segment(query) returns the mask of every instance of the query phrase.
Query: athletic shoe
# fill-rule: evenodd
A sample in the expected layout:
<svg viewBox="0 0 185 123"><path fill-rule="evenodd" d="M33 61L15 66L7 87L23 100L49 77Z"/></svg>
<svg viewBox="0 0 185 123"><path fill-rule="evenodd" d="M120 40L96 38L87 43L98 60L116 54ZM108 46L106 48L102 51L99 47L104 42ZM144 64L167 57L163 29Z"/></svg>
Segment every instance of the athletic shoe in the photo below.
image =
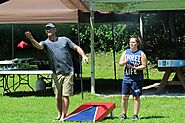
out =
<svg viewBox="0 0 185 123"><path fill-rule="evenodd" d="M139 120L139 119L138 115L133 115L132 121L133 120Z"/></svg>
<svg viewBox="0 0 185 123"><path fill-rule="evenodd" d="M122 114L121 119L122 120L128 119L127 118L126 114Z"/></svg>

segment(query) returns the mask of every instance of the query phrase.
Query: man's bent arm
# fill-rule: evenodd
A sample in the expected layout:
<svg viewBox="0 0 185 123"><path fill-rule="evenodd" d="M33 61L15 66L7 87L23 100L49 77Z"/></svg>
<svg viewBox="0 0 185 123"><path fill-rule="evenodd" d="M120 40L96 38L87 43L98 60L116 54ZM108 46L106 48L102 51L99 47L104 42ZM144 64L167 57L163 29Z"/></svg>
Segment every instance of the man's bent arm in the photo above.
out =
<svg viewBox="0 0 185 123"><path fill-rule="evenodd" d="M88 59L85 53L84 52L79 46L76 45L75 44L73 49L75 50L82 56L84 63L88 63Z"/></svg>

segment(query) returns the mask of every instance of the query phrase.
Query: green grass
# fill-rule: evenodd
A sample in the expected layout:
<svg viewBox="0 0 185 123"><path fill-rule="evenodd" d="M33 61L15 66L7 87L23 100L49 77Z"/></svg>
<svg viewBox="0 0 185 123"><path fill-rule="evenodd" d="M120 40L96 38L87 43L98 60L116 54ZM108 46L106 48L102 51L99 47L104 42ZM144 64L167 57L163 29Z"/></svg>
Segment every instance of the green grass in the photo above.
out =
<svg viewBox="0 0 185 123"><path fill-rule="evenodd" d="M57 114L57 111L55 105L55 96L44 96L46 97L30 95L28 97L26 94L23 96L0 96L0 123L52 123ZM136 122L141 123L183 123L184 122L185 112L184 114L185 108L184 106L185 102L185 98L179 98L175 97L171 98L163 97L146 97L141 99L141 103L140 118L142 119ZM84 92L84 99L81 98L81 94L76 94L70 98L71 100L69 111L69 113L85 102L112 102L116 104L116 108L114 111L114 118L112 119L109 117L102 121L102 123L119 123L121 122L119 118L121 114L121 96L109 97L97 96L87 92ZM109 53L97 53L95 56L95 75L96 79L104 78L105 79L114 79L113 64L113 57L111 52ZM149 67L149 75L150 79L157 80L161 79L164 72L160 72L156 69ZM118 63L121 53L116 53L116 64L117 72L116 70L117 79L121 79L123 75L123 68L119 67ZM133 111L133 99L130 99L129 102L128 115L129 119L125 121L128 123L133 121L131 119ZM90 77L90 63L86 65L83 63L83 77ZM26 91L32 91L27 85L21 85L15 92ZM30 84L35 90L36 86L36 76L30 76ZM2 93L3 88L0 88L0 93ZM12 80L11 79L9 85L11 85Z"/></svg>
<svg viewBox="0 0 185 123"><path fill-rule="evenodd" d="M103 52L99 52L95 54L95 78L98 79L104 78L105 79L114 79L114 67L113 52L109 52L107 53ZM158 71L157 68L153 68L149 65L148 67L149 79L155 80L160 80L164 74L164 72L162 71ZM118 64L121 54L121 52L117 52L115 57L116 71L116 78L118 79L122 79L123 75L124 68L119 66ZM89 54L89 64L82 64L83 73L83 77L90 77L91 75L91 63L90 58L91 56ZM145 76L145 79L148 79L147 76L147 72L145 68L144 72ZM170 77L170 81L173 78L174 74L173 73Z"/></svg>
<svg viewBox="0 0 185 123"><path fill-rule="evenodd" d="M57 115L57 111L55 105L55 99L53 96L49 97L38 97L34 96L24 97L16 97L0 96L0 115L1 113L0 122L3 123L49 123L54 122L53 120L56 116ZM185 122L184 120L185 114L184 112L185 108L184 106L185 100L184 98L179 98L149 97L144 97L146 98L141 98L141 106L140 115L139 115L141 119L136 122L141 123L161 123L159 122L166 123L181 123ZM111 102L116 104L116 108L113 112L114 116L112 120L109 114L106 119L101 122L104 123L120 123L121 107L121 96L109 97L104 97L93 95L89 93L84 93L84 98L82 101L81 94L77 94L71 97L71 102L70 104L69 113L85 102ZM132 97L129 101L128 115L129 119L126 120L127 123L132 122L131 118L133 113L133 101Z"/></svg>

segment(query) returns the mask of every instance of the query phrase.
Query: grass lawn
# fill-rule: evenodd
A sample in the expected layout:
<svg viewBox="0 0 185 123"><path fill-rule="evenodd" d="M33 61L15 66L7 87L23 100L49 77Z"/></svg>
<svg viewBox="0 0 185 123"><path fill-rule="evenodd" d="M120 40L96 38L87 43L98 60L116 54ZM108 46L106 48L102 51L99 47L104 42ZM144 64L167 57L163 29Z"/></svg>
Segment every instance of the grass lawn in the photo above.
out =
<svg viewBox="0 0 185 123"><path fill-rule="evenodd" d="M0 115L1 113L0 122L3 123L49 123L54 122L53 120L56 116L57 113L55 105L55 99L53 96L43 97L32 96L26 97L16 97L0 96ZM185 109L184 105L185 103L185 99L183 98L176 98L150 97L143 97L141 100L140 120L136 122L141 123L161 123L159 122L166 123L181 123L185 122L184 119L185 115L184 111ZM121 110L121 96L109 97L104 97L93 95L89 93L85 92L87 93L84 93L84 98L82 101L81 94L77 94L71 97L71 102L69 112L71 112L79 106L85 102L112 102L116 104L116 108L113 112L114 116L112 119L109 114L102 122L103 123L117 123L121 122L119 116L120 118ZM132 117L133 109L133 102L132 97L129 101L128 116L130 118L125 121L128 122L133 122L131 118Z"/></svg>
<svg viewBox="0 0 185 123"><path fill-rule="evenodd" d="M0 123L47 123L56 122L52 120L57 116L57 111L55 105L55 96L47 96L25 95L23 96L0 96ZM166 97L143 97L141 100L140 120L136 122L141 123L181 123L185 122L184 119L185 115L184 110L185 112L185 98L180 98L174 97L170 98ZM71 105L70 103L69 113L85 102L112 102L116 104L116 108L113 113L114 113L114 118L107 117L102 123L119 123L124 121L120 121L121 109L121 96L108 97L98 96L94 95L89 92L84 92L84 99L81 98L81 93L75 95L71 97ZM95 56L95 79L110 79L114 80L113 57L112 52L108 53L97 53ZM149 67L149 79L156 80L160 80L165 72L160 72L156 69ZM121 53L116 53L116 71L117 79L121 79L123 75L123 68L119 67L117 63L118 63ZM129 119L126 120L127 123L132 122L131 118L133 114L133 102L132 97L129 101L128 115ZM86 65L83 64L83 77L90 77L90 63ZM31 91L31 89L26 85L22 85L15 91ZM30 84L35 90L36 86L36 77L31 76L30 80ZM1 87L0 92L1 93L3 89ZM11 80L10 83L11 86ZM146 70L145 73L146 75Z"/></svg>
<svg viewBox="0 0 185 123"><path fill-rule="evenodd" d="M97 52L95 55L95 78L98 79L102 78L107 79L113 79L115 78L114 73L114 63L113 52L107 52L109 53L101 52ZM148 66L148 74L149 78L147 78L147 73L146 69L144 70L145 78L146 79L157 80L161 80L163 75L164 75L164 71L158 71L158 69L156 68L154 68L149 65ZM124 68L119 66L118 64L120 57L122 53L121 52L117 52L115 58L115 63L116 67L115 69L116 75L116 79L122 79L123 75ZM83 77L90 77L91 75L91 63L90 54L89 56L89 64L82 64ZM171 77L170 75L170 81L173 78L174 74L172 73Z"/></svg>

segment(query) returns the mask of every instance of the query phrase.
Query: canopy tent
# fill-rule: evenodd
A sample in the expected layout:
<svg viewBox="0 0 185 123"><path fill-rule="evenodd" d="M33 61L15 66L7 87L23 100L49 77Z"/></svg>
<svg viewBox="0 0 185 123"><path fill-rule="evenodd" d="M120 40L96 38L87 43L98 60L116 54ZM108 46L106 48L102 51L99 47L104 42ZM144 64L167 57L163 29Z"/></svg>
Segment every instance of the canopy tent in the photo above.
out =
<svg viewBox="0 0 185 123"><path fill-rule="evenodd" d="M12 24L12 40L11 38L12 46L12 57L14 57L14 30L13 25L16 24L45 24L49 22L58 23L79 23L81 18L79 18L80 13L88 11L87 7L84 3L79 0L10 0L0 4L0 24ZM82 99L83 97L83 92L82 94ZM82 87L82 82L81 85Z"/></svg>
<svg viewBox="0 0 185 123"><path fill-rule="evenodd" d="M84 3L79 0L10 0L6 2L1 4L0 5L0 24L23 24L27 23L32 24L46 23L50 22L57 23L77 23L80 21L78 17L78 16L80 13L80 11L86 12L88 11L87 7Z"/></svg>
<svg viewBox="0 0 185 123"><path fill-rule="evenodd" d="M175 0L177 1L171 0L93 0L91 1L90 2L90 13L91 31L91 62L93 62L91 68L91 92L94 93L95 93L95 80L93 79L94 75L94 66L93 68L94 62L94 34L93 23L95 22L95 18L94 11L114 12L124 12L131 13L136 12L140 14L139 22L140 24L140 30L141 38L144 39L143 36L143 14L141 13L150 12L157 12L155 11L161 12L165 11L163 12L169 11L170 21L169 19L170 25L168 26L170 26L172 33L174 30L174 22L172 25L173 19L171 16L173 13L170 12L173 11L177 11L181 10L183 13L185 9L185 4L184 0Z"/></svg>
<svg viewBox="0 0 185 123"><path fill-rule="evenodd" d="M90 23L90 18L89 20L90 15L88 11L88 8L85 3L80 0L10 0L1 4L0 5L0 24L42 24L50 22L57 23ZM129 21L138 22L138 16L139 15L135 14L120 12L116 13L112 12L104 12L106 13L95 12L95 22L109 22L125 21ZM92 87L95 88L94 77L92 74L91 78ZM14 40L12 37L12 47L13 45ZM95 65L91 63L92 69ZM93 68L91 73L95 73L94 72ZM15 50L12 50L12 54L14 54L13 51ZM91 47L94 47L92 43ZM95 51L91 51L92 54ZM12 35L14 35L13 32L12 30ZM13 27L12 25L12 29L13 31ZM94 92L94 88L93 91L91 92ZM14 47L11 48L14 49Z"/></svg>
<svg viewBox="0 0 185 123"><path fill-rule="evenodd" d="M177 1L169 0L132 0L134 1L128 0L114 0L114 2L111 0L95 0L91 1L89 9L81 0L10 0L6 2L1 4L0 5L0 24L39 24L51 22L58 23L73 23L86 22L90 22L92 31L91 36L91 73L91 88L92 86L91 92L95 92L94 68L94 48L94 38L93 23L100 22L110 22L127 21L140 22L141 28L141 35L142 33L142 13L141 16L137 13L132 14L132 13L128 14L128 12L139 11L147 11L171 10L172 7L174 8L172 10L184 10L185 6L185 2L182 2L182 0L175 0ZM104 11L104 13L94 12L99 10ZM90 8L90 14L86 13ZM109 5L113 5L113 10ZM119 7L115 9L114 6L118 6ZM158 4L161 8L157 8ZM171 3L168 5L169 1ZM125 10L127 13L126 15ZM106 6L107 8L104 8ZM108 7L109 11L107 9ZM129 18L126 17L129 16ZM140 17L140 21L139 18Z"/></svg>
<svg viewBox="0 0 185 123"><path fill-rule="evenodd" d="M185 4L184 0L148 0L93 0L93 3L92 1L91 6L93 6L93 11L109 11L124 12L122 11L129 13L136 13L134 12L140 13L140 23L141 39L143 36L143 26L142 17L142 13L158 12L162 12L169 13L170 16L174 14L175 11L175 13L179 12L184 13L185 9ZM169 25L172 26L173 24ZM170 21L172 21L171 19Z"/></svg>
<svg viewBox="0 0 185 123"><path fill-rule="evenodd" d="M93 0L94 6L94 10L107 11L127 11L131 12L138 11L151 11L168 10L185 10L185 4L184 0Z"/></svg>
<svg viewBox="0 0 185 123"><path fill-rule="evenodd" d="M49 22L58 23L89 23L89 16L90 16L88 7L85 3L80 0L8 0L8 1L1 4L0 5L0 24L40 24ZM110 22L130 21L134 22L138 21L138 14L134 13L118 12L104 12L96 11L95 14L95 23Z"/></svg>

